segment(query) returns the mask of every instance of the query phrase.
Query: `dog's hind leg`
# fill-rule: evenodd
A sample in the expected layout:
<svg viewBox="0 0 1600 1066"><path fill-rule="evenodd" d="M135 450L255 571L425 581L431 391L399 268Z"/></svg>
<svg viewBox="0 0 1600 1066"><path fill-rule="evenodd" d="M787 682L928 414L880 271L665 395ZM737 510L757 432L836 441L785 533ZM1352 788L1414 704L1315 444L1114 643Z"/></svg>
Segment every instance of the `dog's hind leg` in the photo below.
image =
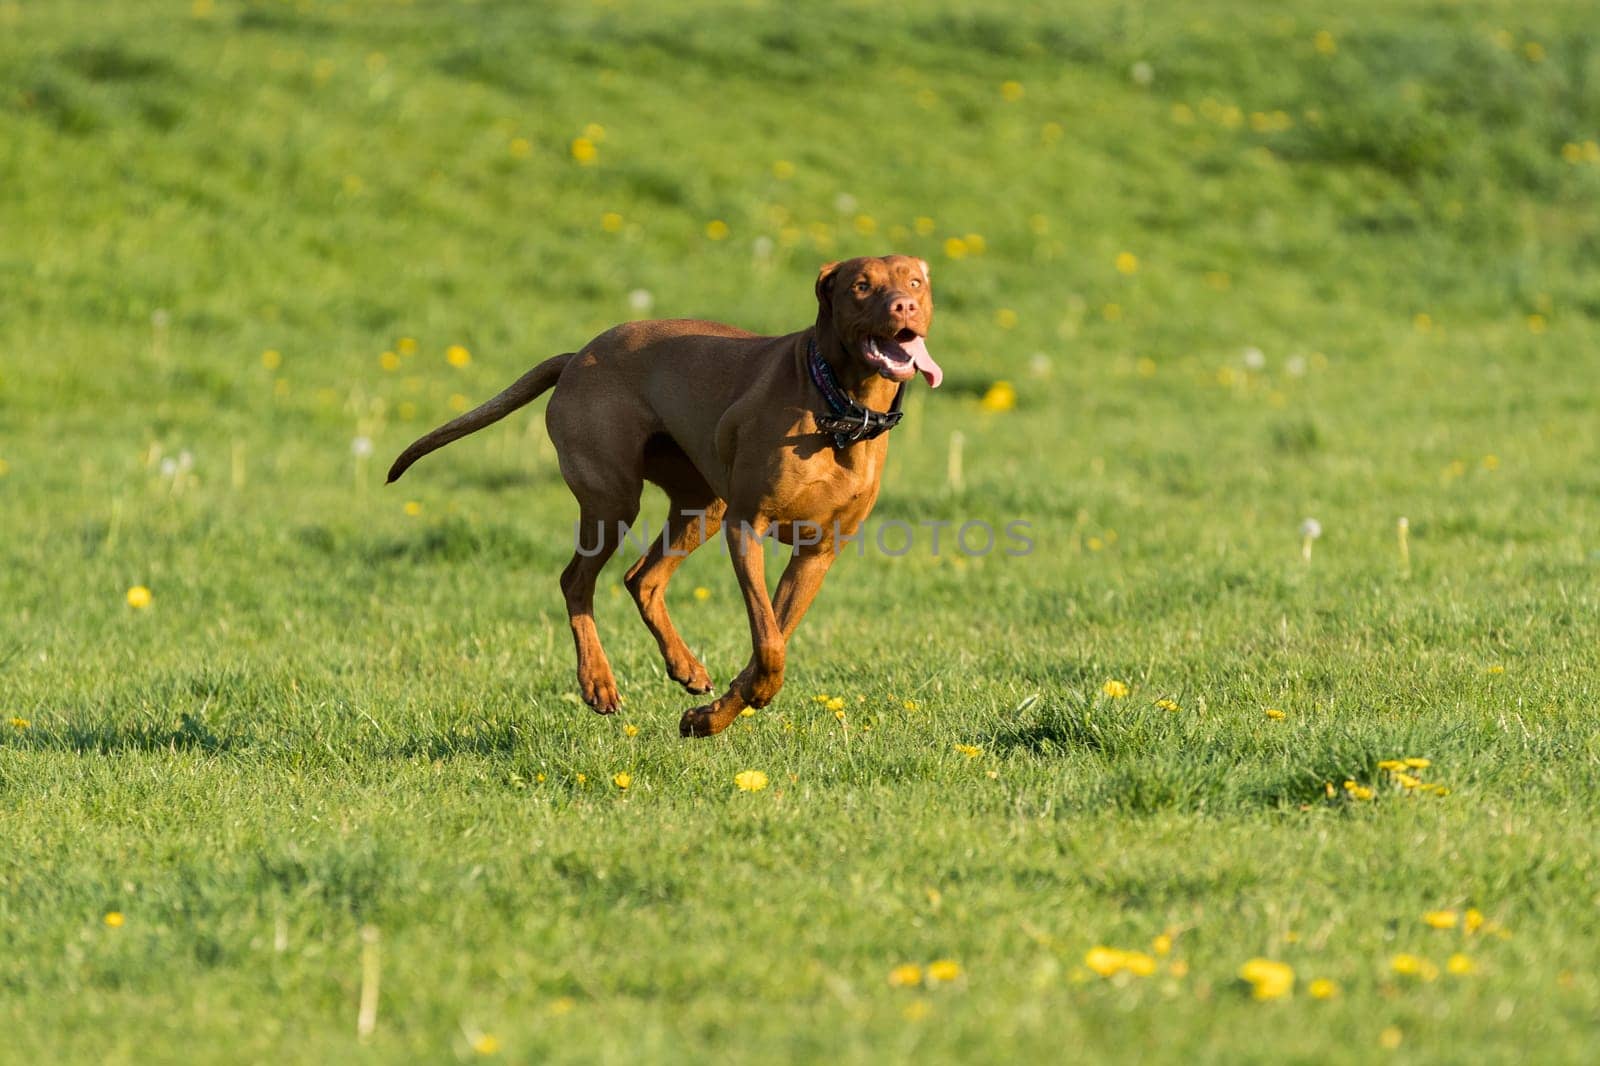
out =
<svg viewBox="0 0 1600 1066"><path fill-rule="evenodd" d="M665 592L672 575L687 556L717 533L727 506L715 498L674 496L661 535L653 539L649 549L628 571L625 581L645 623L656 640L670 677L691 693L702 694L711 691L712 682L708 671L687 646L673 624L665 602Z"/></svg>
<svg viewBox="0 0 1600 1066"><path fill-rule="evenodd" d="M620 545L638 513L642 479L637 472L638 460L624 455L581 455L575 448L558 453L563 475L580 506L580 519L575 531L575 553L560 577L576 651L578 680L583 698L597 713L611 714L620 708L620 697L610 664L601 644L593 615L594 588L601 570Z"/></svg>

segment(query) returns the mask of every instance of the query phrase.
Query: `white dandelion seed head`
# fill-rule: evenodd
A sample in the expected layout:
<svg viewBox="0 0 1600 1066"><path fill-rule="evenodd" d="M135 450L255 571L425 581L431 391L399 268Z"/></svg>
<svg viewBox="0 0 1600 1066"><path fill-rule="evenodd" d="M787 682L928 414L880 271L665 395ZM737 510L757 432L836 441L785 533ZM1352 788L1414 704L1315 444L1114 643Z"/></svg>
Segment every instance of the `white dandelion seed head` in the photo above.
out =
<svg viewBox="0 0 1600 1066"><path fill-rule="evenodd" d="M1152 64L1142 60L1134 63L1130 69L1130 76L1135 83L1141 86L1148 86L1153 82L1155 74Z"/></svg>
<svg viewBox="0 0 1600 1066"><path fill-rule="evenodd" d="M195 461L193 453L188 450L183 450L178 457L178 468L183 471L188 471L194 467Z"/></svg>
<svg viewBox="0 0 1600 1066"><path fill-rule="evenodd" d="M1266 359L1263 352L1258 348L1253 346L1245 348L1242 354L1242 360L1245 367L1253 371L1259 371L1265 367Z"/></svg>
<svg viewBox="0 0 1600 1066"><path fill-rule="evenodd" d="M774 249L774 242L771 237L763 235L755 238L752 245L754 253L757 258L764 259L770 257Z"/></svg>
<svg viewBox="0 0 1600 1066"><path fill-rule="evenodd" d="M158 329L164 329L168 327L170 323L170 315L167 310L158 308L151 313L151 322L152 326Z"/></svg>
<svg viewBox="0 0 1600 1066"><path fill-rule="evenodd" d="M359 457L365 457L371 455L374 447L372 440L368 437L363 435L354 437L351 443L351 447L353 454Z"/></svg>
<svg viewBox="0 0 1600 1066"><path fill-rule="evenodd" d="M637 312L648 312L653 305L653 294L647 289L640 288L631 291L628 296L628 301L630 308Z"/></svg>
<svg viewBox="0 0 1600 1066"><path fill-rule="evenodd" d="M1297 354L1289 358L1285 364L1285 370L1287 374L1293 377L1300 377L1304 376L1307 370L1307 362L1304 356Z"/></svg>
<svg viewBox="0 0 1600 1066"><path fill-rule="evenodd" d="M848 193L839 193L835 200L835 207L838 212L842 214L852 214L857 210L858 202L854 196Z"/></svg>
<svg viewBox="0 0 1600 1066"><path fill-rule="evenodd" d="M1036 352L1029 359L1029 371L1032 376L1040 378L1049 377L1054 366L1049 356L1042 352Z"/></svg>
<svg viewBox="0 0 1600 1066"><path fill-rule="evenodd" d="M1314 518L1307 517L1303 520L1300 526L1301 536L1311 539L1319 538L1322 534L1322 527L1319 521Z"/></svg>
<svg viewBox="0 0 1600 1066"><path fill-rule="evenodd" d="M177 474L178 468L178 464L176 459L172 457L166 457L161 460L160 467L160 472L163 477L171 477Z"/></svg>
<svg viewBox="0 0 1600 1066"><path fill-rule="evenodd" d="M1398 528L1402 530L1409 530L1409 519L1405 516L1400 516L1397 521Z"/></svg>

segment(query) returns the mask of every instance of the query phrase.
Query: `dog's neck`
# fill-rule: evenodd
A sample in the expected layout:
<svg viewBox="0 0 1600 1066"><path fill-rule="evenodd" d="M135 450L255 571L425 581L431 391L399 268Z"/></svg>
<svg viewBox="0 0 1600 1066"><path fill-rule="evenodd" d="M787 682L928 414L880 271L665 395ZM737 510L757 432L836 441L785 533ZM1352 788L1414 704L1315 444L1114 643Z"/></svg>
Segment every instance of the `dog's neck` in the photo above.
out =
<svg viewBox="0 0 1600 1066"><path fill-rule="evenodd" d="M860 357L846 348L830 322L820 315L814 330L818 351L831 370L840 388L854 401L876 411L887 411L894 399L900 384L883 377L862 362ZM807 343L802 343L800 353L802 361L806 358Z"/></svg>

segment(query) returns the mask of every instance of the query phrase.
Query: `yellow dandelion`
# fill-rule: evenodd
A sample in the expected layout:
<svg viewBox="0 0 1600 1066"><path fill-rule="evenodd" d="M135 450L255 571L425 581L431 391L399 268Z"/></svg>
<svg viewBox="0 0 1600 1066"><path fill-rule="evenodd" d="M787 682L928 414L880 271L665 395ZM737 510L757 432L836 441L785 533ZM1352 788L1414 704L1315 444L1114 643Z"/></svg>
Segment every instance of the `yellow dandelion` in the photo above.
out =
<svg viewBox="0 0 1600 1066"><path fill-rule="evenodd" d="M707 238L713 241L722 241L729 237L731 230L726 221L715 219L707 223L704 231Z"/></svg>
<svg viewBox="0 0 1600 1066"><path fill-rule="evenodd" d="M446 349L446 360L449 365L455 368L463 368L471 364L472 359L469 349L459 344L453 344Z"/></svg>
<svg viewBox="0 0 1600 1066"><path fill-rule="evenodd" d="M1013 329L1017 326L1019 319L1017 312L1010 308L999 308L995 313L995 323L999 328L1008 330Z"/></svg>
<svg viewBox="0 0 1600 1066"><path fill-rule="evenodd" d="M1453 929L1458 926L1460 918L1457 912L1450 910L1437 910L1424 913L1422 917L1423 922L1431 928L1440 929Z"/></svg>
<svg viewBox="0 0 1600 1066"><path fill-rule="evenodd" d="M707 601L711 596L711 591L708 587L702 586L696 586L693 591L693 597L698 601Z"/></svg>
<svg viewBox="0 0 1600 1066"><path fill-rule="evenodd" d="M872 216L860 214L853 219L853 227L858 234L869 236L875 233L877 229L877 222Z"/></svg>
<svg viewBox="0 0 1600 1066"><path fill-rule="evenodd" d="M753 792L762 790L768 787L769 779L767 774L759 770L745 770L736 775L734 781L737 788L741 791Z"/></svg>
<svg viewBox="0 0 1600 1066"><path fill-rule="evenodd" d="M812 697L813 701L819 704L826 705L832 697L826 693L818 693Z"/></svg>
<svg viewBox="0 0 1600 1066"><path fill-rule="evenodd" d="M756 713L755 709L751 707L743 707L739 713L740 718L745 718L754 717Z"/></svg>
<svg viewBox="0 0 1600 1066"><path fill-rule="evenodd" d="M408 357L416 354L418 347L418 343L415 338L407 336L398 339L395 346L395 350L403 357Z"/></svg>
<svg viewBox="0 0 1600 1066"><path fill-rule="evenodd" d="M580 165L587 166L595 163L598 153L597 147L592 139L582 136L573 139L570 146L570 152L573 159Z"/></svg>
<svg viewBox="0 0 1600 1066"><path fill-rule="evenodd" d="M625 725L623 729L625 736L632 738L638 735L639 731L638 727L630 723Z"/></svg>
<svg viewBox="0 0 1600 1066"><path fill-rule="evenodd" d="M1395 974L1405 977L1415 977L1427 981L1437 977L1437 966L1425 958L1409 953L1401 953L1393 956L1390 961L1390 968Z"/></svg>
<svg viewBox="0 0 1600 1066"><path fill-rule="evenodd" d="M270 349L262 351L261 361L264 368L268 370L276 370L280 368L283 360L281 354L278 350Z"/></svg>
<svg viewBox="0 0 1600 1066"><path fill-rule="evenodd" d="M1373 799L1375 795L1373 789L1363 786L1356 785L1347 789L1347 793L1352 799L1360 801L1368 801Z"/></svg>
<svg viewBox="0 0 1600 1066"><path fill-rule="evenodd" d="M948 959L941 959L930 963L927 968L927 977L934 982L950 982L959 978L962 974L962 968L958 962Z"/></svg>
<svg viewBox="0 0 1600 1066"><path fill-rule="evenodd" d="M1112 322L1122 321L1124 315L1122 307L1116 303L1107 303L1102 307L1101 312L1102 317L1105 321Z"/></svg>
<svg viewBox="0 0 1600 1066"><path fill-rule="evenodd" d="M472 1046L475 1053L485 1056L495 1055L499 1050L500 1044L497 1038L491 1034L486 1033L479 1036L473 1041Z"/></svg>
<svg viewBox="0 0 1600 1066"><path fill-rule="evenodd" d="M966 233L962 238L969 251L972 255L979 256L983 255L986 251L986 240L981 234L973 233Z"/></svg>
<svg viewBox="0 0 1600 1066"><path fill-rule="evenodd" d="M632 781L631 774L624 772L619 772L614 774L612 780L614 785L620 790L627 790L631 785Z"/></svg>
<svg viewBox="0 0 1600 1066"><path fill-rule="evenodd" d="M943 249L947 258L954 259L961 259L967 256L969 252L966 242L956 236L944 240Z"/></svg>
<svg viewBox="0 0 1600 1066"><path fill-rule="evenodd" d="M772 173L775 178L779 180L788 180L794 177L796 170L795 166L791 161L779 159L772 164Z"/></svg>
<svg viewBox="0 0 1600 1066"><path fill-rule="evenodd" d="M1157 956L1165 956L1170 953L1172 946L1172 937L1168 934L1164 933L1158 935L1151 940L1151 951Z"/></svg>
<svg viewBox="0 0 1600 1066"><path fill-rule="evenodd" d="M1330 56L1336 53L1338 48L1334 35L1329 30L1318 30L1313 39L1313 47L1317 53L1326 56Z"/></svg>
<svg viewBox="0 0 1600 1066"><path fill-rule="evenodd" d="M967 744L958 743L954 745L954 750L970 759L974 759L982 755L982 748L978 746Z"/></svg>
<svg viewBox="0 0 1600 1066"><path fill-rule="evenodd" d="M102 920L106 926L114 929L123 927L125 923L125 916L120 912L116 911L106 912Z"/></svg>
<svg viewBox="0 0 1600 1066"><path fill-rule="evenodd" d="M1339 987L1336 982L1326 978L1319 978L1310 982L1307 987L1307 993L1312 999L1323 1000L1337 998L1340 992Z"/></svg>
<svg viewBox="0 0 1600 1066"><path fill-rule="evenodd" d="M19 730L25 730L31 728L31 721L17 716L9 717L9 725L13 728Z"/></svg>
<svg viewBox="0 0 1600 1066"><path fill-rule="evenodd" d="M916 700L904 700L902 703L902 708L909 712L914 712L920 709L920 706Z"/></svg>
<svg viewBox="0 0 1600 1066"><path fill-rule="evenodd" d="M1530 62L1537 63L1543 62L1546 57L1546 50L1539 42L1529 41L1524 44L1523 51L1525 56Z"/></svg>
<svg viewBox="0 0 1600 1066"><path fill-rule="evenodd" d="M601 227L605 232L612 233L618 232L623 228L624 218L620 213L612 211L603 213L600 220Z"/></svg>
<svg viewBox="0 0 1600 1066"><path fill-rule="evenodd" d="M1577 164L1583 161L1583 151L1582 146L1574 142L1566 142L1561 149L1561 155L1564 161L1570 164Z"/></svg>
<svg viewBox="0 0 1600 1066"><path fill-rule="evenodd" d="M1000 87L1002 98L1008 102L1016 102L1023 98L1026 91L1020 82L1013 80L1006 80Z"/></svg>
<svg viewBox="0 0 1600 1066"><path fill-rule="evenodd" d="M1547 329L1547 321L1544 315L1536 313L1528 315L1526 319L1527 327L1532 334L1539 335L1545 333Z"/></svg>
<svg viewBox="0 0 1600 1066"><path fill-rule="evenodd" d="M1456 976L1465 976L1474 973L1477 967L1475 961L1467 955L1460 953L1453 953L1446 961L1446 971L1450 974Z"/></svg>
<svg viewBox="0 0 1600 1066"><path fill-rule="evenodd" d="M1279 709L1273 708L1267 708L1265 712L1266 717L1272 720L1284 720L1287 716L1285 712Z"/></svg>
<svg viewBox="0 0 1600 1066"><path fill-rule="evenodd" d="M508 152L511 157L517 159L528 159L532 154L533 148L532 144L527 138L517 137L510 140L508 147Z"/></svg>
<svg viewBox="0 0 1600 1066"><path fill-rule="evenodd" d="M1463 930L1470 934L1478 932L1486 923L1485 917L1479 909L1470 908L1465 911L1463 918Z"/></svg>
<svg viewBox="0 0 1600 1066"><path fill-rule="evenodd" d="M1417 312L1413 318L1413 323L1414 329L1418 332L1428 332L1432 330L1434 326L1434 321L1431 315L1425 312Z"/></svg>
<svg viewBox="0 0 1600 1066"><path fill-rule="evenodd" d="M1285 963L1258 957L1246 962L1239 971L1239 978L1251 986L1251 997L1258 1000L1272 1000L1292 995L1295 977L1292 967Z"/></svg>
<svg viewBox="0 0 1600 1066"><path fill-rule="evenodd" d="M906 1005L901 1012L903 1017L908 1021L918 1021L930 1014L931 1008L926 1000L918 999Z"/></svg>
<svg viewBox="0 0 1600 1066"><path fill-rule="evenodd" d="M825 707L828 711L841 712L844 708L847 702L841 697L833 697L826 700Z"/></svg>
<svg viewBox="0 0 1600 1066"><path fill-rule="evenodd" d="M128 589L126 593L126 601L128 606L137 610L141 610L149 607L153 601L153 594L147 586L137 585Z"/></svg>
<svg viewBox="0 0 1600 1066"><path fill-rule="evenodd" d="M2 458L0 458L0 477L6 476L10 470L10 466L9 462Z"/></svg>
<svg viewBox="0 0 1600 1066"><path fill-rule="evenodd" d="M1387 1026L1379 1033L1379 1046L1386 1050L1395 1050L1401 1046L1403 1039L1403 1033L1397 1026Z"/></svg>
<svg viewBox="0 0 1600 1066"><path fill-rule="evenodd" d="M1120 680L1108 679L1102 686L1102 691L1105 696L1115 699L1125 698L1129 695L1130 689L1126 683Z"/></svg>
<svg viewBox="0 0 1600 1066"><path fill-rule="evenodd" d="M1418 788L1423 782L1418 778L1412 775L1402 772L1397 771L1392 774L1394 781L1403 787L1409 790Z"/></svg>
<svg viewBox="0 0 1600 1066"><path fill-rule="evenodd" d="M1431 760L1426 758L1418 757L1409 757L1403 760L1405 767L1413 769L1425 769L1431 766Z"/></svg>
<svg viewBox="0 0 1600 1066"><path fill-rule="evenodd" d="M1097 946L1090 949L1085 955L1084 964L1093 972L1103 977L1110 977L1121 971L1123 967L1124 952L1119 950L1102 946Z"/></svg>
<svg viewBox="0 0 1600 1066"><path fill-rule="evenodd" d="M385 351L379 357L380 366L384 371L391 372L398 370L401 364L400 357L393 351Z"/></svg>
<svg viewBox="0 0 1600 1066"><path fill-rule="evenodd" d="M890 972L888 978L889 984L894 987L908 987L922 985L923 977L922 967L914 963L904 963L893 968Z"/></svg>
<svg viewBox="0 0 1600 1066"><path fill-rule="evenodd" d="M1132 951L1123 952L1123 960L1124 968L1129 972L1137 976L1149 976L1155 973L1157 969L1157 961L1150 955L1142 952Z"/></svg>
<svg viewBox="0 0 1600 1066"><path fill-rule="evenodd" d="M586 785L587 781L587 774L580 772L575 775L576 783L580 785Z"/></svg>
<svg viewBox="0 0 1600 1066"><path fill-rule="evenodd" d="M931 235L935 229L935 219L925 216L919 216L914 221L913 228L918 235L923 236Z"/></svg>
<svg viewBox="0 0 1600 1066"><path fill-rule="evenodd" d="M1505 668L1501 665L1496 664L1487 667L1485 672L1490 675L1500 675L1505 672Z"/></svg>
<svg viewBox="0 0 1600 1066"><path fill-rule="evenodd" d="M421 503L414 500L404 502L403 509L404 514L410 517L416 517L421 515L423 509Z"/></svg>
<svg viewBox="0 0 1600 1066"><path fill-rule="evenodd" d="M1388 772L1393 772L1405 769L1405 761L1396 759L1382 760L1377 764L1380 770Z"/></svg>
<svg viewBox="0 0 1600 1066"><path fill-rule="evenodd" d="M1138 257L1132 253L1124 251L1116 256L1114 263L1116 271L1123 275L1132 275L1138 272L1140 264Z"/></svg>
<svg viewBox="0 0 1600 1066"><path fill-rule="evenodd" d="M992 384L980 401L980 406L987 411L997 413L1009 411L1015 408L1017 400L1017 394L1013 385L1007 381L1001 380Z"/></svg>
<svg viewBox="0 0 1600 1066"><path fill-rule="evenodd" d="M1156 701L1155 706L1159 709L1172 713L1176 713L1181 710L1180 705L1175 701L1169 698L1164 698Z"/></svg>

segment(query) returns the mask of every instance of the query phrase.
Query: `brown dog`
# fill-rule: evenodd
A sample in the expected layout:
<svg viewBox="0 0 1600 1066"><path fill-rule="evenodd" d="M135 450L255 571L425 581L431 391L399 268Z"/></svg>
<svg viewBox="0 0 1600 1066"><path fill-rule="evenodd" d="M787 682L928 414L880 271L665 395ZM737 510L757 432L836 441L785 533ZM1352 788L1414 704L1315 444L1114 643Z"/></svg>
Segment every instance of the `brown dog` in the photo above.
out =
<svg viewBox="0 0 1600 1066"><path fill-rule="evenodd" d="M745 707L765 707L782 687L786 646L846 538L856 534L876 501L887 448L884 432L899 420L900 389L920 371L935 388L943 375L924 345L933 310L927 263L918 258L860 258L823 267L815 284L819 307L815 327L782 337L760 337L726 325L694 320L645 321L616 326L577 351L546 360L488 402L413 442L395 462L387 478L391 483L421 456L507 415L556 385L545 419L565 479L580 505L579 549L560 577L576 646L578 679L584 699L600 714L618 710L619 692L593 620L592 601L597 576L637 515L644 480L660 485L671 501L662 534L627 572L625 582L660 649L670 676L694 694L712 691L710 676L676 631L663 599L668 581L685 556L724 527L752 633L753 658L719 699L684 713L679 727L685 737L720 733ZM772 535L795 549L770 600L767 591L761 537Z"/></svg>

